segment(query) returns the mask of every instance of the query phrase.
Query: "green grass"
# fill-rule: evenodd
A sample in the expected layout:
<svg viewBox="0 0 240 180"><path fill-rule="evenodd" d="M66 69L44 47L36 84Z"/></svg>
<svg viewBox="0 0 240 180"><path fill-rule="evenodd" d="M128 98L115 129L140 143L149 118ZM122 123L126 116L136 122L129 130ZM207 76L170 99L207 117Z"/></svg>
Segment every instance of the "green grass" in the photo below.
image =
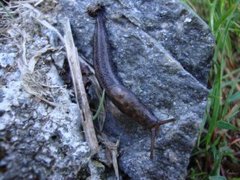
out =
<svg viewBox="0 0 240 180"><path fill-rule="evenodd" d="M99 105L96 112L93 117L93 120L96 120L99 116L100 114L104 109L105 93L105 90L103 90L102 95L99 101Z"/></svg>
<svg viewBox="0 0 240 180"><path fill-rule="evenodd" d="M185 0L209 25L210 28L216 39L216 46L212 64L212 68L209 77L209 83L212 88L209 95L208 104L205 117L197 143L192 155L192 160L189 167L188 179L208 179L212 180L219 179L229 179L236 178L240 179L240 112L240 84L239 86L240 78L240 0Z"/></svg>

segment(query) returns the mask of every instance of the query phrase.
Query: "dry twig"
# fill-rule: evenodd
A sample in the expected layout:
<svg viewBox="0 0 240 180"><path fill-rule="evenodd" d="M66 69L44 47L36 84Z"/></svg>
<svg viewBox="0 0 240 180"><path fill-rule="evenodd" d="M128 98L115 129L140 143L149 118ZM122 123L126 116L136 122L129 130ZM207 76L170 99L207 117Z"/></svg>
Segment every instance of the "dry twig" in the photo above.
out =
<svg viewBox="0 0 240 180"><path fill-rule="evenodd" d="M80 109L80 115L82 118L82 123L86 139L90 147L91 151L92 155L93 154L97 153L98 149L98 142L97 140L95 131L92 120L92 116L83 83L81 71L79 59L80 59L80 61L86 63L82 58L78 56L77 48L75 47L73 39L69 20L67 19L64 23L63 21L64 28L64 32L65 36L63 37L59 31L49 23L48 22L44 20L39 18L41 16L36 16L38 17L34 17L38 22L50 30L56 33L61 41L65 46L67 54L67 57L72 76L74 89L76 97L76 99ZM34 10L35 8L28 4L26 7ZM39 11L37 14L41 14Z"/></svg>
<svg viewBox="0 0 240 180"><path fill-rule="evenodd" d="M102 144L104 144L111 153L112 162L114 169L115 174L117 179L118 180L120 179L119 175L118 164L117 158L118 154L118 149L120 141L118 139L116 143L114 143L109 140L108 139L106 135L102 133L100 133L102 134L98 136L98 137Z"/></svg>
<svg viewBox="0 0 240 180"><path fill-rule="evenodd" d="M90 147L92 155L98 152L98 142L97 140L95 131L92 120L92 113L91 113L84 86L81 71L79 59L80 58L78 55L77 49L74 44L72 33L70 25L69 19L66 19L64 23L64 39L67 55L67 57L69 65L71 72L74 88L75 93L77 102L82 113L82 122L86 139Z"/></svg>

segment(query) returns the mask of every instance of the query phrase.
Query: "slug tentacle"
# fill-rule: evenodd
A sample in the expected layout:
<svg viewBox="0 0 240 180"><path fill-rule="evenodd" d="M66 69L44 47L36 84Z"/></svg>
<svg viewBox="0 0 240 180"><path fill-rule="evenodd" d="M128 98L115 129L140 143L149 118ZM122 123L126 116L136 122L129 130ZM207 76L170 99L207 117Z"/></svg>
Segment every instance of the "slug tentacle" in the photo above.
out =
<svg viewBox="0 0 240 180"><path fill-rule="evenodd" d="M107 95L111 100L119 109L122 112L143 126L151 130L151 158L153 158L153 153L157 131L161 125L174 121L174 119L172 118L165 121L159 121L153 113L137 98L135 94L122 85L122 84L117 76L113 71L111 59L109 53L109 46L108 42L107 33L104 21L104 7L98 4L97 6L89 9L89 15L96 18L96 23L94 35L94 54L93 63L97 78L102 88L105 89Z"/></svg>

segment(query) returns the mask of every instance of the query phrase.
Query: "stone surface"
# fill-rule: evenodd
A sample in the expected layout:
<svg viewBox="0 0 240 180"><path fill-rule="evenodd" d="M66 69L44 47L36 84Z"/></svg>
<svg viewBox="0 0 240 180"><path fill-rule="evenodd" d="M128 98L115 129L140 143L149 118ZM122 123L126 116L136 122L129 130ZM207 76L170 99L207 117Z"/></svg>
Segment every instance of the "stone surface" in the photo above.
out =
<svg viewBox="0 0 240 180"><path fill-rule="evenodd" d="M30 95L23 89L19 71L17 70L11 73L11 80L8 80L9 76L5 76L6 84L1 86L0 95L1 96L0 103L0 137L1 141L0 146L0 159L1 179L45 179L47 178L54 179L75 178L82 167L87 166L87 158L90 152L86 142L83 141L80 131L80 121L78 107L77 105L71 102L67 92L62 90L55 94L55 99L60 105L54 108L47 105ZM57 77L56 71L51 71L50 75ZM2 60L0 57L0 63Z"/></svg>
<svg viewBox="0 0 240 180"><path fill-rule="evenodd" d="M62 57L57 55L63 53L62 47L54 47L61 50L56 52L52 51L36 56L37 53L44 47L51 44L45 34L37 30L41 29L34 19L30 16L34 12L26 8L21 8L16 10L20 13L14 20L13 27L9 26L9 32L11 32L8 38L4 40L0 39L0 179L8 180L13 179L51 179L55 180L68 179L75 179L79 177L90 177L90 170L87 172L90 154L90 150L87 144L83 138L80 123L79 109L76 103L72 102L71 98L72 90L66 89L53 61L62 61ZM19 32L25 32L26 37L25 41L26 53L25 53L27 64L33 55L38 57L33 73L28 72L21 64L23 55L23 38ZM54 103L53 106L37 97L42 97ZM49 58L54 55L54 60Z"/></svg>
<svg viewBox="0 0 240 180"><path fill-rule="evenodd" d="M150 135L148 131L127 117L112 110L112 114L109 114L105 123L105 132L109 135L120 139L120 150L119 161L120 169L128 176L132 179L185 179L190 155L196 140L199 127L202 120L207 100L208 90L206 86L207 78L214 45L214 40L206 24L187 7L177 0L154 0L150 1L138 0L121 0L117 1L109 0L102 2L106 8L106 24L110 41L112 58L117 70L118 75L122 80L124 85L134 92L141 100L144 104L152 110L159 119L162 119L174 116L177 122L162 126L156 144L156 153L154 161L149 159ZM97 2L93 0L59 0L62 7L58 19L60 20L65 16L70 18L75 37L75 41L79 49L80 54L84 56L91 62L93 52L92 49L92 42L95 20L89 16L86 12L88 6Z"/></svg>

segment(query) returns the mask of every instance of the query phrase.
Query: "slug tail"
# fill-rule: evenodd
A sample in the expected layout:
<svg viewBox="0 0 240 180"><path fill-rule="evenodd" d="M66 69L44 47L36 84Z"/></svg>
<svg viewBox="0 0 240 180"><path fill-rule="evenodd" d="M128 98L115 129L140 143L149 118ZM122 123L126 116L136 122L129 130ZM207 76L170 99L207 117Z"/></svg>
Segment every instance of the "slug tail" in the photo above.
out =
<svg viewBox="0 0 240 180"><path fill-rule="evenodd" d="M150 155L150 159L153 160L154 155L154 151L155 147L156 137L159 131L160 126L167 123L174 122L175 120L175 118L170 118L168 119L163 121L159 121L151 130L151 144Z"/></svg>
<svg viewBox="0 0 240 180"><path fill-rule="evenodd" d="M151 131L151 145L150 154L150 158L152 161L154 156L154 152L156 137L156 128L152 128Z"/></svg>
<svg viewBox="0 0 240 180"><path fill-rule="evenodd" d="M155 127L158 126L158 127L162 125L168 123L176 121L175 120L175 118L171 117L173 118L170 118L166 120L157 122L155 126Z"/></svg>

